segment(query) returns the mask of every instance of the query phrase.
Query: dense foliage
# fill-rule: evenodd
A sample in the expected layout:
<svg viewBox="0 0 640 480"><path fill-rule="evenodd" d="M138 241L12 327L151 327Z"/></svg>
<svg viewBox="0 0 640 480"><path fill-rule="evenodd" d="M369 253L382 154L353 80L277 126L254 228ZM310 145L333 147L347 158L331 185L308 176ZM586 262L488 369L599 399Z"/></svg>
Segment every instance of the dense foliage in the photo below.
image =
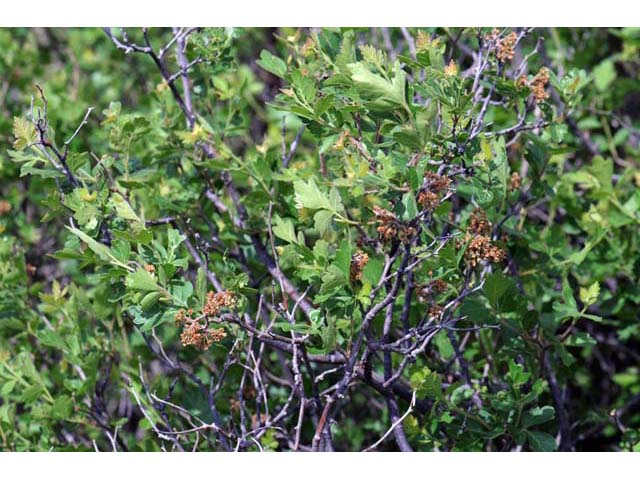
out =
<svg viewBox="0 0 640 480"><path fill-rule="evenodd" d="M0 29L0 437L0 450L289 450L518 451L640 450L640 251L640 167L640 29L362 29Z"/></svg>

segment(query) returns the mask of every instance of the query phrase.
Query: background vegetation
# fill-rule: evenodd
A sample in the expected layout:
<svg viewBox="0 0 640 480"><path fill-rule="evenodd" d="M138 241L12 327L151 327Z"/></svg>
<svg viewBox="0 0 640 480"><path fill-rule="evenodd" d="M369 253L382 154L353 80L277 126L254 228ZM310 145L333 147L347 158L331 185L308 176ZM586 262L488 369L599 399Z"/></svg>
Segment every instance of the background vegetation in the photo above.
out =
<svg viewBox="0 0 640 480"><path fill-rule="evenodd" d="M640 29L399 28L353 29L37 29L0 29L0 450L170 450L402 450L407 451L640 450L639 251Z"/></svg>

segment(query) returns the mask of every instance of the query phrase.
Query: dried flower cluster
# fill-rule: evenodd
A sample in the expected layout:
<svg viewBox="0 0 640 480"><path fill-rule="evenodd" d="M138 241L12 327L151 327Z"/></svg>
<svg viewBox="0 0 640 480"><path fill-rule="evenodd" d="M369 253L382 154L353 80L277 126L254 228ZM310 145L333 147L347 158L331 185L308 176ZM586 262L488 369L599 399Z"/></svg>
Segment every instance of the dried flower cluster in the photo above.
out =
<svg viewBox="0 0 640 480"><path fill-rule="evenodd" d="M441 175L429 171L425 173L425 178L428 188L433 191L437 193L441 193L449 188L451 181L448 177Z"/></svg>
<svg viewBox="0 0 640 480"><path fill-rule="evenodd" d="M477 266L481 261L486 260L496 264L503 261L506 255L505 251L492 243L490 237L491 225L487 218L486 212L481 209L475 209L471 214L467 230L463 239L457 243L458 248L467 243L469 243L465 254L465 259L472 268Z"/></svg>
<svg viewBox="0 0 640 480"><path fill-rule="evenodd" d="M223 328L209 328L199 322L191 322L185 326L181 334L181 342L183 346L187 346L191 345L200 350L207 350L215 342L219 342L226 337L226 333Z"/></svg>
<svg viewBox="0 0 640 480"><path fill-rule="evenodd" d="M447 283L440 279L436 279L424 284L416 285L416 295L419 302L424 303L429 303L428 315L436 320L440 320L444 309L437 303L435 297L439 294L447 290ZM432 271L428 273L432 276Z"/></svg>
<svg viewBox="0 0 640 480"><path fill-rule="evenodd" d="M425 184L422 190L419 192L417 200L420 205L426 210L431 211L435 209L440 203L441 194L449 188L451 181L448 177L437 174L433 172L426 172L425 177Z"/></svg>
<svg viewBox="0 0 640 480"><path fill-rule="evenodd" d="M417 200L420 205L426 210L431 211L435 209L439 204L440 199L438 194L428 190L424 190L419 192Z"/></svg>
<svg viewBox="0 0 640 480"><path fill-rule="evenodd" d="M444 72L446 76L453 76L457 75L458 71L458 69L457 65L453 59L451 59L448 65L444 68Z"/></svg>
<svg viewBox="0 0 640 480"><path fill-rule="evenodd" d="M430 288L436 293L443 293L447 288L447 283L441 279L435 279L430 282Z"/></svg>
<svg viewBox="0 0 640 480"><path fill-rule="evenodd" d="M206 302L202 311L205 316L210 317L214 317L218 315L223 308L232 308L236 306L237 302L235 295L231 292L227 291L221 292L208 292Z"/></svg>
<svg viewBox="0 0 640 480"><path fill-rule="evenodd" d="M441 318L443 312L443 308L439 305L433 303L430 307L428 312L429 316L437 320Z"/></svg>
<svg viewBox="0 0 640 480"><path fill-rule="evenodd" d="M509 191L511 192L521 189L522 179L519 173L514 171L511 175L510 180L509 187Z"/></svg>
<svg viewBox="0 0 640 480"><path fill-rule="evenodd" d="M487 236L490 232L491 226L490 222L488 220L486 212L480 208L476 208L470 216L468 227L468 232L474 234Z"/></svg>
<svg viewBox="0 0 640 480"><path fill-rule="evenodd" d="M342 131L333 146L334 149L338 151L344 150L345 146L345 142L349 140L350 136L350 132L348 131Z"/></svg>
<svg viewBox="0 0 640 480"><path fill-rule="evenodd" d="M528 80L527 75L524 74L520 76L515 82L517 88L521 88L528 87L529 83Z"/></svg>
<svg viewBox="0 0 640 480"><path fill-rule="evenodd" d="M515 53L514 48L517 40L517 36L515 32L511 32L510 34L499 40L497 45L496 56L500 62L504 63L513 59Z"/></svg>
<svg viewBox="0 0 640 480"><path fill-rule="evenodd" d="M416 293L417 297L420 302L424 303L428 301L432 301L437 294L442 293L447 290L447 283L440 279L436 279L429 282L429 283L417 285L416 288Z"/></svg>
<svg viewBox="0 0 640 480"><path fill-rule="evenodd" d="M465 253L465 257L471 267L475 267L483 260L487 260L493 263L498 263L504 260L505 256L504 250L492 244L489 237L482 235L478 235L473 237L470 242Z"/></svg>
<svg viewBox="0 0 640 480"><path fill-rule="evenodd" d="M312 37L308 37L305 42L301 48L301 51L302 55L307 56L311 54L315 48L316 44Z"/></svg>
<svg viewBox="0 0 640 480"><path fill-rule="evenodd" d="M496 42L499 38L500 34L498 29L497 28L493 28L491 32L484 35L485 42L489 43L494 42Z"/></svg>
<svg viewBox="0 0 640 480"><path fill-rule="evenodd" d="M182 326L183 330L180 336L181 343L184 347L190 345L200 350L207 350L214 342L218 342L226 337L226 333L223 328L211 328L207 319L203 316L194 318L192 309L187 310L181 309L174 317L177 326Z"/></svg>
<svg viewBox="0 0 640 480"><path fill-rule="evenodd" d="M148 264L144 266L144 269L149 273L153 274L156 270L155 266L151 264Z"/></svg>
<svg viewBox="0 0 640 480"><path fill-rule="evenodd" d="M374 206L373 209L376 220L380 225L376 228L380 239L385 242L389 241L396 238L406 244L416 232L416 229L399 221L394 213L380 207Z"/></svg>
<svg viewBox="0 0 640 480"><path fill-rule="evenodd" d="M359 250L352 256L350 268L350 279L352 283L361 280L363 271L369 260L368 254L364 252Z"/></svg>
<svg viewBox="0 0 640 480"><path fill-rule="evenodd" d="M174 319L177 326L182 326L183 330L180 337L181 343L184 346L191 345L200 350L206 350L215 342L219 342L225 338L227 334L222 327L216 328L210 327L210 318L218 315L224 307L233 308L237 302L235 296L232 292L224 291L219 293L208 292L206 302L202 310L202 315L194 318L192 309L187 310L181 309L175 314Z"/></svg>
<svg viewBox="0 0 640 480"><path fill-rule="evenodd" d="M438 37L432 40L429 34L423 30L419 30L416 37L416 47L418 51L425 51L429 49L432 44L437 45L439 41Z"/></svg>
<svg viewBox="0 0 640 480"><path fill-rule="evenodd" d="M0 200L0 215L2 215L8 213L11 209L11 204L6 200Z"/></svg>
<svg viewBox="0 0 640 480"><path fill-rule="evenodd" d="M528 88L530 88L535 101L539 103L549 98L549 93L544 89L548 83L549 79L549 71L546 67L542 67L534 77L530 83Z"/></svg>

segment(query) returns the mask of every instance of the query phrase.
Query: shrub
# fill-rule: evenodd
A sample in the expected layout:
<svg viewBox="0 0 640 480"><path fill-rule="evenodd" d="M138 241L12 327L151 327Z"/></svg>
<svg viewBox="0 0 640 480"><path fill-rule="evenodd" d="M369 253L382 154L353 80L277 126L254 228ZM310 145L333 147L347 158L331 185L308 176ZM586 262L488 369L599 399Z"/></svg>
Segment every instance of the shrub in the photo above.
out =
<svg viewBox="0 0 640 480"><path fill-rule="evenodd" d="M404 450L637 450L640 377L638 371L638 206L638 29L551 29L551 45L537 29L263 29L177 28L145 30L0 30L0 67L6 73L0 135L9 145L0 163L0 438L2 450Z"/></svg>

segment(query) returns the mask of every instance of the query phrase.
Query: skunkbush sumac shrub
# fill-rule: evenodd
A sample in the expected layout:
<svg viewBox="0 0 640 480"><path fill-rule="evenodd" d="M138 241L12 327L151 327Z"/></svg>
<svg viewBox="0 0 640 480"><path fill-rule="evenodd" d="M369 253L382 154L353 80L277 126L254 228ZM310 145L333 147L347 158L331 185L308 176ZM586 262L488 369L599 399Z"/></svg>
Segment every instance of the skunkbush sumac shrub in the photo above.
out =
<svg viewBox="0 0 640 480"><path fill-rule="evenodd" d="M398 29L291 29L176 28L170 29L0 29L1 108L0 137L5 145L0 161L0 450L400 450L405 451L636 450L640 448L639 285L639 29L424 28Z"/></svg>

